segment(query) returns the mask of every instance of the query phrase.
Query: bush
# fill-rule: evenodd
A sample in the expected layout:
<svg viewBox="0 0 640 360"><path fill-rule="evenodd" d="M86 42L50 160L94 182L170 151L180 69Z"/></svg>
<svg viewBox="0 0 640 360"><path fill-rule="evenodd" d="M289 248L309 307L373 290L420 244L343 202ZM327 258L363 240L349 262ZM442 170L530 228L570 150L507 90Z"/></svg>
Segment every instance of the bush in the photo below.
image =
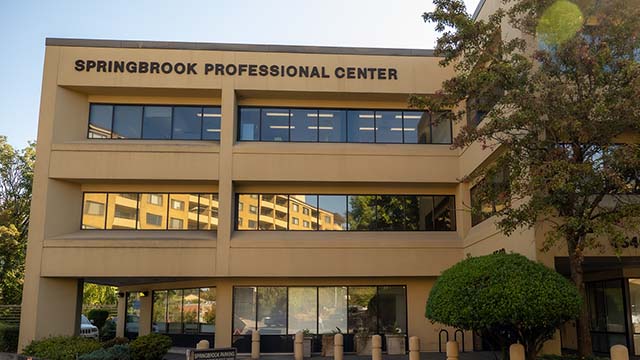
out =
<svg viewBox="0 0 640 360"><path fill-rule="evenodd" d="M19 332L19 325L13 325L0 323L0 352L15 352L17 351Z"/></svg>
<svg viewBox="0 0 640 360"><path fill-rule="evenodd" d="M168 336L152 333L152 334L141 336L129 343L129 347L131 352L131 356L132 360L162 360L164 356L168 351L172 344L171 340Z"/></svg>
<svg viewBox="0 0 640 360"><path fill-rule="evenodd" d="M91 321L93 321L93 325L94 325L99 329L101 329L105 324L109 316L109 312L107 310L99 309L91 309L87 314L87 318Z"/></svg>
<svg viewBox="0 0 640 360"><path fill-rule="evenodd" d="M39 340L32 341L29 345L25 347L23 354L50 360L75 360L77 355L81 355L93 352L101 348L101 344L95 340L81 337L65 336L57 336Z"/></svg>
<svg viewBox="0 0 640 360"><path fill-rule="evenodd" d="M115 338L116 332L116 321L112 320L107 320L104 325L100 329L100 339L103 341L109 340Z"/></svg>
<svg viewBox="0 0 640 360"><path fill-rule="evenodd" d="M128 338L120 337L116 337L114 338L109 340L102 343L102 347L105 349L112 347L116 345L122 345L130 343Z"/></svg>
<svg viewBox="0 0 640 360"><path fill-rule="evenodd" d="M525 345L527 360L533 360L545 341L552 337L559 325L578 316L582 305L582 300L576 288L566 279L556 272L519 254L496 253L491 255L465 259L444 272L436 281L430 293L426 307L426 317L432 321L458 328L477 331L485 335L497 338L504 347L515 340Z"/></svg>
<svg viewBox="0 0 640 360"><path fill-rule="evenodd" d="M131 358L129 346L125 344L115 345L106 349L100 349L87 354L85 354L79 357L78 360L130 360Z"/></svg>

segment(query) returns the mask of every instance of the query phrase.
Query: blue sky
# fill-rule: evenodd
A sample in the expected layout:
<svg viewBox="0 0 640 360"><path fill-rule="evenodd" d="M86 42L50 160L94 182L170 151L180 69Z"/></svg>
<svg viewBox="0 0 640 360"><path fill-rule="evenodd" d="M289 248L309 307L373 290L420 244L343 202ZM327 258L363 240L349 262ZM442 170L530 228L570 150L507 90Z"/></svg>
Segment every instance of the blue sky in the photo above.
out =
<svg viewBox="0 0 640 360"><path fill-rule="evenodd" d="M320 0L226 0L192 1L126 0L90 1L62 0L0 0L0 42L4 50L0 55L0 135L6 135L13 146L22 147L29 141L36 139L45 37L52 37L239 43L373 47L412 48L433 48L437 34L433 30L433 24L424 24L420 14L433 8L431 0ZM477 7L478 0L465 0L470 13Z"/></svg>

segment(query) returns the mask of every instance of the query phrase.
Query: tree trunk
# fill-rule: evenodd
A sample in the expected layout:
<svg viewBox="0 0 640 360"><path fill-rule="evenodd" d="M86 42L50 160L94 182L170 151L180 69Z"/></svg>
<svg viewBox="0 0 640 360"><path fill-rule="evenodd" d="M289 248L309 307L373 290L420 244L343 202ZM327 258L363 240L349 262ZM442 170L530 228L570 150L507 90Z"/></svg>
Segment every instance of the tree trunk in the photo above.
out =
<svg viewBox="0 0 640 360"><path fill-rule="evenodd" d="M580 358L592 355L592 344L590 330L590 321L589 310L587 304L587 296L584 282L583 271L583 264L584 258L581 249L578 249L574 246L569 246L569 254L571 277L579 293L583 300L583 305L581 309L579 317L576 323L577 336L578 342L578 354Z"/></svg>

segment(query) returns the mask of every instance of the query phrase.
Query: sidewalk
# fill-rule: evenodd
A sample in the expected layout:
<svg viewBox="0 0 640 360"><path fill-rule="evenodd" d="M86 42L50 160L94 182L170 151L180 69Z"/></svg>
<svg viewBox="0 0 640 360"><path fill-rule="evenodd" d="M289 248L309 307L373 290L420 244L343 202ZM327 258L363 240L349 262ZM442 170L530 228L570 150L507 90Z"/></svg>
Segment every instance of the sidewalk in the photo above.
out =
<svg viewBox="0 0 640 360"><path fill-rule="evenodd" d="M460 354L460 360L496 360L500 359L500 354L492 352L465 352ZM169 353L163 358L166 360L186 360L185 353L186 348L172 348ZM421 360L446 360L446 353L430 352L423 352L419 355ZM293 354L276 354L272 355L266 354L262 354L260 359L269 360L293 360ZM344 360L371 360L371 356L361 356L348 354L344 354ZM408 355L389 355L383 354L383 360L408 360ZM312 356L312 360L333 360L333 357L324 357L317 355L319 356ZM249 359L249 354L239 354L237 359Z"/></svg>

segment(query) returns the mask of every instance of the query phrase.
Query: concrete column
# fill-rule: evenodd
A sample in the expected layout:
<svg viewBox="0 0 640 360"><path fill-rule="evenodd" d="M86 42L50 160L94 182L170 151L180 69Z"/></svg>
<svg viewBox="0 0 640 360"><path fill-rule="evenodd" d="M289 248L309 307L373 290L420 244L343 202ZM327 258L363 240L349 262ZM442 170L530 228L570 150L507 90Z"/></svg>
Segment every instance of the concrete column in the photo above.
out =
<svg viewBox="0 0 640 360"><path fill-rule="evenodd" d="M302 331L298 331L295 335L294 342L294 359L297 360L302 360L304 356L303 355L303 348L304 336Z"/></svg>
<svg viewBox="0 0 640 360"><path fill-rule="evenodd" d="M457 360L459 357L459 352L458 345L457 341L448 341L446 344L446 356L447 360Z"/></svg>
<svg viewBox="0 0 640 360"><path fill-rule="evenodd" d="M79 319L81 308L78 298L82 299L81 285L82 281L78 279L60 278L45 278L39 277L32 285L37 289L35 293L36 299L31 303L35 306L24 309L21 316L21 328L19 344L20 349L29 344L32 340L39 339L53 335L66 335L70 336L79 334Z"/></svg>
<svg viewBox="0 0 640 360"><path fill-rule="evenodd" d="M372 350L371 348L372 354L372 360L382 360L382 339L380 335L373 335L372 338Z"/></svg>
<svg viewBox="0 0 640 360"><path fill-rule="evenodd" d="M524 360L525 358L525 349L523 345L521 344L512 344L509 349L509 352L510 360Z"/></svg>
<svg viewBox="0 0 640 360"><path fill-rule="evenodd" d="M409 360L419 360L420 358L420 341L419 337L415 336L413 336L409 338Z"/></svg>
<svg viewBox="0 0 640 360"><path fill-rule="evenodd" d="M233 325L232 316L232 302L233 288L229 280L221 279L216 283L216 327L218 330L215 335L215 348L222 348L231 347L232 343L232 334L231 330Z"/></svg>
<svg viewBox="0 0 640 360"><path fill-rule="evenodd" d="M256 360L260 358L260 334L258 330L254 330L251 335L252 340L251 349L251 358L252 360Z"/></svg>
<svg viewBox="0 0 640 360"><path fill-rule="evenodd" d="M627 347L623 345L613 345L610 350L610 354L611 360L629 360L629 352Z"/></svg>
<svg viewBox="0 0 640 360"><path fill-rule="evenodd" d="M334 359L337 360L343 360L343 357L344 339L342 334L339 333L334 335Z"/></svg>
<svg viewBox="0 0 640 360"><path fill-rule="evenodd" d="M119 290L118 295L117 311L116 334L117 337L124 337L126 318L126 294L123 290ZM119 295L122 294L122 297Z"/></svg>
<svg viewBox="0 0 640 360"><path fill-rule="evenodd" d="M148 295L146 296L140 296L140 307L139 330L139 336L147 335L151 332L152 322L152 291L147 291Z"/></svg>

